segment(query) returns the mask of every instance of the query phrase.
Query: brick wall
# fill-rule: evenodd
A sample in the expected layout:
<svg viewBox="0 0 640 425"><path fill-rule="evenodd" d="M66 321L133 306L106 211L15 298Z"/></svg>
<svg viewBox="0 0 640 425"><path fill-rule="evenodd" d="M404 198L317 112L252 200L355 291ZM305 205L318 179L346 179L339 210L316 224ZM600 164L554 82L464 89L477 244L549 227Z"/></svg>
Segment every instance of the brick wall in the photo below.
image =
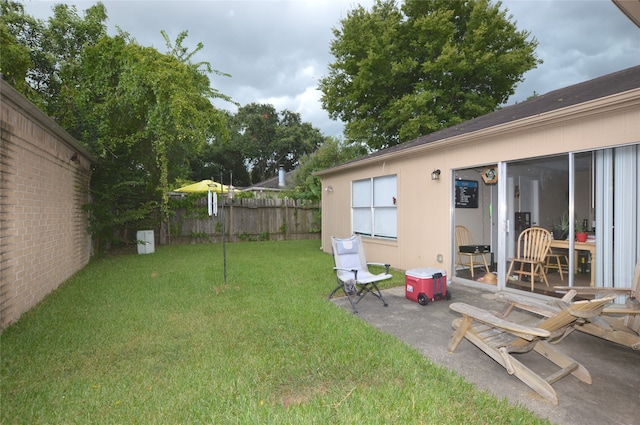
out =
<svg viewBox="0 0 640 425"><path fill-rule="evenodd" d="M89 185L91 164L93 159L87 151L65 131L8 85L2 81L0 101L1 110L0 145L0 329L17 320L21 314L27 311L88 263L91 252L91 241L86 229L88 225L87 214L80 208L89 201Z"/></svg>

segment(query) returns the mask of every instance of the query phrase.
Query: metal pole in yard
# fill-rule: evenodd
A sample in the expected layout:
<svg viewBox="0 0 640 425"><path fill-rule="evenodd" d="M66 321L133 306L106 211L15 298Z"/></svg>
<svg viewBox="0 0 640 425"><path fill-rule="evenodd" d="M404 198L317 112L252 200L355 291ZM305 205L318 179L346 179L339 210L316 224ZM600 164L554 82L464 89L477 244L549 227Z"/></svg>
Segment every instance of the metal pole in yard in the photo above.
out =
<svg viewBox="0 0 640 425"><path fill-rule="evenodd" d="M232 182L233 180L232 171L230 171L230 181L228 187L228 197L230 201L229 208L229 232L232 237L232 241L238 241L233 237L235 230L234 224L233 205L234 191Z"/></svg>
<svg viewBox="0 0 640 425"><path fill-rule="evenodd" d="M223 175L221 169L220 174L221 195L222 201L222 232L223 254L223 260L224 280L225 286L227 281L226 258L226 247L225 236L226 232L225 227L224 191Z"/></svg>

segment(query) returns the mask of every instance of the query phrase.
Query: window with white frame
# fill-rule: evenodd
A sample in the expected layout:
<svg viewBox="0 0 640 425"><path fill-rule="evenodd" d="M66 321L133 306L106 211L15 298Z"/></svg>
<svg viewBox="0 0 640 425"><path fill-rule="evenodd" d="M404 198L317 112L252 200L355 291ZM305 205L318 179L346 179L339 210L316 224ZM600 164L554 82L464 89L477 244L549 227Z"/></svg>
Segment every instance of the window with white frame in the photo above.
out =
<svg viewBox="0 0 640 425"><path fill-rule="evenodd" d="M352 183L352 223L354 233L375 237L397 239L397 175L384 176L354 181Z"/></svg>

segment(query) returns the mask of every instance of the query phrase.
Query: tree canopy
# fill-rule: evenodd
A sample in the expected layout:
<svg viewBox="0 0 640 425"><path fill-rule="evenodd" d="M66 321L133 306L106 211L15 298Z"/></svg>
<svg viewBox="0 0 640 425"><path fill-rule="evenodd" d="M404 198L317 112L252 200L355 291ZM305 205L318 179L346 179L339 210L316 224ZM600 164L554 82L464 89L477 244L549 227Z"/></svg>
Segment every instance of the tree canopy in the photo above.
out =
<svg viewBox="0 0 640 425"><path fill-rule="evenodd" d="M26 73L23 66L13 68L14 82L26 81L26 87L16 86L77 139L99 159L91 181L92 202L90 206L92 231L101 249L112 241L129 239L134 228L149 220L162 221L167 217L167 197L171 182L189 172L189 160L198 155L207 141L224 139L228 137L225 114L213 106L212 100L216 98L230 99L210 87L208 73L215 72L207 62L191 63L190 59L201 47L201 43L192 53L181 45L188 33L182 32L173 44L166 36L168 53L161 53L155 49L138 45L129 35L121 31L116 36L108 36L105 29L106 11L101 3L89 8L81 19L74 6L54 5L54 15L45 23L25 15L20 4L3 2L2 35L16 56L24 59L25 45L29 50Z"/></svg>
<svg viewBox="0 0 640 425"><path fill-rule="evenodd" d="M164 223L169 214L168 193L183 181L215 178L224 170L226 178L233 171L235 185L249 185L277 175L279 165L291 170L298 166L300 158L315 151L325 140L319 131L301 119L299 114L287 110L277 111L272 105L252 104L241 106L210 86L209 74L228 75L213 69L208 62L192 62L202 43L192 50L183 45L189 33L181 31L173 42L165 31L161 32L166 44L166 53L140 45L128 34L120 30L113 37L106 33L107 12L102 2L90 7L80 17L75 7L59 3L53 7L53 15L45 22L26 15L20 2L2 1L0 20L0 69L4 78L88 148L98 160L91 178L92 203L86 207L90 211L92 235L99 251L115 243L132 240L136 229ZM235 115L212 106L215 99L223 99L240 107Z"/></svg>
<svg viewBox="0 0 640 425"><path fill-rule="evenodd" d="M310 123L302 122L300 114L285 110L278 112L272 105L252 103L239 108L237 113L229 118L229 123L231 138L231 146L243 153L243 160L250 171L252 184L276 176L280 165L287 170L292 170L298 166L301 157L314 151L323 143L323 137L318 129L314 128Z"/></svg>
<svg viewBox="0 0 640 425"><path fill-rule="evenodd" d="M499 2L494 4L489 0L406 0L399 8L394 0L377 0L370 11L360 6L350 12L333 31L334 38L329 49L336 60L329 65L329 74L319 82L323 106L333 119L341 119L345 124L345 136L349 142L368 145L373 150L394 145L493 111L507 100L526 71L536 67L540 61L535 57L536 40L526 31L519 31Z"/></svg>
<svg viewBox="0 0 640 425"><path fill-rule="evenodd" d="M96 191L102 182L100 193L109 194L103 207L108 209L107 216L120 217L115 208L127 208L128 213L139 211L135 217L149 217L156 208L161 218L166 216L166 197L170 189L170 182L189 173L189 160L200 153L207 140L227 137L224 113L214 108L210 100L217 95L209 87L209 78L198 67L171 55L163 54L152 48L139 46L122 33L114 37L103 37L96 45L86 47L83 53L83 65L77 76L78 88L70 106L76 109L73 120L64 121L65 126L92 148L100 160L99 171L94 179L92 188ZM118 202L113 202L112 196L122 197ZM133 208L140 201L139 208Z"/></svg>
<svg viewBox="0 0 640 425"><path fill-rule="evenodd" d="M294 180L295 188L293 196L299 198L317 202L321 201L322 193L321 182L320 178L312 174L316 171L326 169L354 159L366 154L366 150L362 146L350 145L346 144L341 140L331 137L326 137L324 142L318 149L311 153L303 156L300 160L300 165L296 170L294 174Z"/></svg>
<svg viewBox="0 0 640 425"><path fill-rule="evenodd" d="M51 116L59 120L62 114L69 112L58 104L69 96L68 90L73 90L72 82L80 65L80 57L84 46L93 44L106 34L106 9L100 2L86 10L83 18L78 15L75 6L60 4L54 6L52 15L46 23L25 14L23 4L4 0L0 5L1 11L0 27L8 34L7 42L2 44L2 55L0 55L0 69L5 76L8 69L11 77L8 81ZM27 57L21 55L19 68L13 61L14 57L5 57L5 52L22 51L27 52Z"/></svg>

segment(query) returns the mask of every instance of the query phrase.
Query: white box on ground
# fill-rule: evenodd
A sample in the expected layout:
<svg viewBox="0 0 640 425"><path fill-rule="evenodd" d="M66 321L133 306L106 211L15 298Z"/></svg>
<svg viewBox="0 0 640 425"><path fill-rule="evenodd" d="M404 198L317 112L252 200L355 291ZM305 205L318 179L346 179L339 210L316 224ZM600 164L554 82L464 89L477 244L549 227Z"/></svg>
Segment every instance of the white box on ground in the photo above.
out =
<svg viewBox="0 0 640 425"><path fill-rule="evenodd" d="M136 233L137 244L138 254L145 254L154 253L155 249L154 236L154 230L143 230Z"/></svg>

